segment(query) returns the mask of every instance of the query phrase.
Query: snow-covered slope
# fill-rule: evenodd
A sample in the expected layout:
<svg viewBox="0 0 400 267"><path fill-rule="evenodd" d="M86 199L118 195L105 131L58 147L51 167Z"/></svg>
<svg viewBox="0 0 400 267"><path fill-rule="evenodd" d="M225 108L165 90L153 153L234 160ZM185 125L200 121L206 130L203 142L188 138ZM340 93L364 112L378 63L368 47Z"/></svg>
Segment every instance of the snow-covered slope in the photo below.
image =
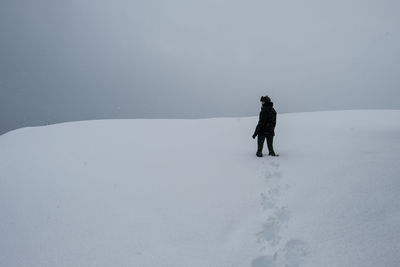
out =
<svg viewBox="0 0 400 267"><path fill-rule="evenodd" d="M0 266L171 266L175 267L266 266L400 266L400 111L381 111L371 110L286 114L278 116L275 145L280 157L255 158L256 142L251 137L258 118L230 118L195 120L118 120L75 122L35 128L25 128L0 136Z"/></svg>

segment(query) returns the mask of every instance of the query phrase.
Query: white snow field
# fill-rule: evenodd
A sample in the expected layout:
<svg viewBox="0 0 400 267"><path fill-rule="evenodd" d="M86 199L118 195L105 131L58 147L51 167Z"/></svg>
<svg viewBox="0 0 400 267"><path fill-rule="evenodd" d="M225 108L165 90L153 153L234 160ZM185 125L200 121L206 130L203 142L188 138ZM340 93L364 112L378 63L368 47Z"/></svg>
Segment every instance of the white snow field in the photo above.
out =
<svg viewBox="0 0 400 267"><path fill-rule="evenodd" d="M259 118L227 118L192 120L112 120L75 122L41 127L20 129L0 136L0 266L127 266L216 267L235 266L239 267L304 266L326 267L333 266L400 266L400 110L362 110L348 111L297 113L278 115L275 143L276 151L281 157L255 157L256 141L250 138Z"/></svg>

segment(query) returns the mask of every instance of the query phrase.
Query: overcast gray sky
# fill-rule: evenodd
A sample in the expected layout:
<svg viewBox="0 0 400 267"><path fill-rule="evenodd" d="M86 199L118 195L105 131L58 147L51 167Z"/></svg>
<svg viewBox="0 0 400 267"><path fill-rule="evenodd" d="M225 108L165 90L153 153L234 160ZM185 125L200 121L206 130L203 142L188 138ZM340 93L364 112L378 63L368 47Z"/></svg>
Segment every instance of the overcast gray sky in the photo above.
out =
<svg viewBox="0 0 400 267"><path fill-rule="evenodd" d="M245 1L203 0L199 1L181 0L142 0L95 0L0 0L0 133L20 127L66 121L109 118L187 118L257 116L259 111L259 96L270 95L278 112L291 112L342 109L400 109L400 2L395 0L337 0L333 1L313 0L249 0Z"/></svg>

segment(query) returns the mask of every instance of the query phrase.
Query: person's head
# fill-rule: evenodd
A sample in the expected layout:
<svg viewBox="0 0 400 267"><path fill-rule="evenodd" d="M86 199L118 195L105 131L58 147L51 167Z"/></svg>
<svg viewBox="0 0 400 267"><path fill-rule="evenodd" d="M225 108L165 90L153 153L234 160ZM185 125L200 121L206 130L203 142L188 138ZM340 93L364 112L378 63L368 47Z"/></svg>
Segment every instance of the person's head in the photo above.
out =
<svg viewBox="0 0 400 267"><path fill-rule="evenodd" d="M271 99L267 96L261 96L260 101L262 104L263 105L266 103L271 102Z"/></svg>

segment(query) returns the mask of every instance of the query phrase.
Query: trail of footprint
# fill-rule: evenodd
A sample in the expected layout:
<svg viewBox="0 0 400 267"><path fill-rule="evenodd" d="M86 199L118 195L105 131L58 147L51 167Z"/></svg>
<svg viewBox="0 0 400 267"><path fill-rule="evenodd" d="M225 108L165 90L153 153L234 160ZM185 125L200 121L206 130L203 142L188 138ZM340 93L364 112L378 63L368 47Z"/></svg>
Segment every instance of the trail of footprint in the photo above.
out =
<svg viewBox="0 0 400 267"><path fill-rule="evenodd" d="M304 262L309 250L305 242L301 240L295 239L288 240L283 246L279 247L279 245L282 239L281 234L282 230L286 228L290 219L290 210L285 206L279 206L278 203L279 198L283 192L289 189L288 185L282 186L282 173L279 161L271 161L269 164L269 169L265 171L263 175L268 189L266 192L261 193L261 205L263 209L268 215L266 222L263 224L262 229L257 235L257 241L265 246L261 249L264 250L268 247L275 252L270 255L261 256L253 260L251 264L252 267L278 267L282 266L289 267L299 267Z"/></svg>
<svg viewBox="0 0 400 267"><path fill-rule="evenodd" d="M288 209L285 207L278 207L277 202L282 192L281 182L281 178L282 174L279 168L280 166L279 162L274 161L270 163L271 168L265 171L264 177L268 190L261 194L261 205L263 208L269 215L267 219L262 228L261 232L257 233L259 243L267 242L271 246L276 246L279 242L281 238L279 233L281 232L281 228L285 227L285 223L288 221L289 215Z"/></svg>
<svg viewBox="0 0 400 267"><path fill-rule="evenodd" d="M268 188L267 192L261 193L261 196L262 200L261 204L265 211L266 210L273 208L277 205L277 200L280 195L282 191L281 182L280 183L281 177L282 175L280 170L277 168L280 166L275 164L275 169L273 170L266 170L264 174L263 175Z"/></svg>

